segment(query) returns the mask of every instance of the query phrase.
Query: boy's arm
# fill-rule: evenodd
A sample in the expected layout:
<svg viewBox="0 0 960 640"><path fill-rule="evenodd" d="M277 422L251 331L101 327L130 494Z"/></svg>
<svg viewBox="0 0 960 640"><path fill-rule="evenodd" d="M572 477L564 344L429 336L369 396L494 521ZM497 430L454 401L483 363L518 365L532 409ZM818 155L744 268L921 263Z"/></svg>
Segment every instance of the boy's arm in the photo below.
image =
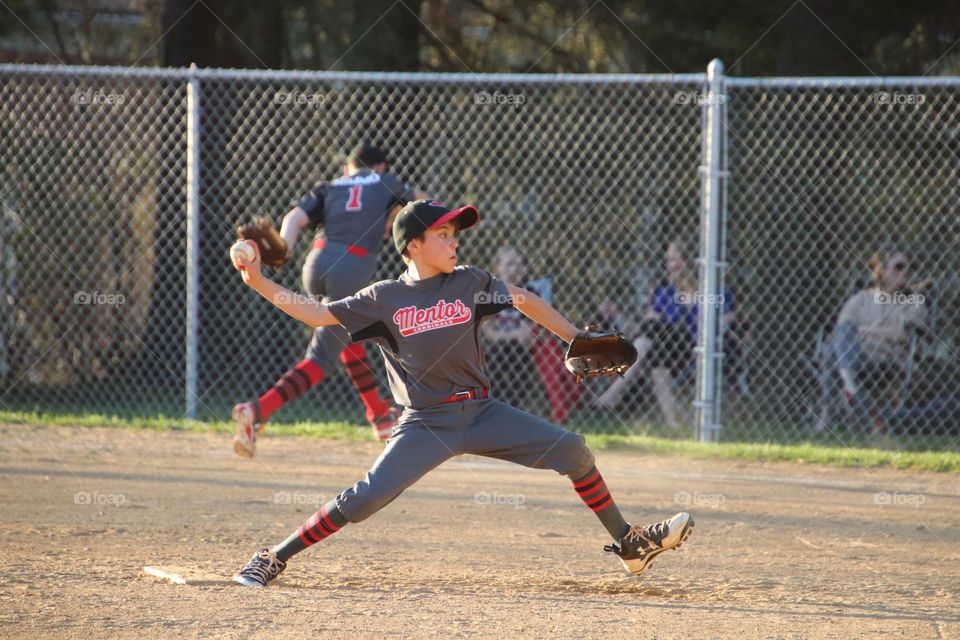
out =
<svg viewBox="0 0 960 640"><path fill-rule="evenodd" d="M513 301L513 306L533 321L549 330L567 343L571 342L579 331L571 322L540 297L522 288L506 284Z"/></svg>
<svg viewBox="0 0 960 640"><path fill-rule="evenodd" d="M260 269L261 264L259 250L253 242L247 241L255 250L254 262L238 267L244 282L267 300L292 317L314 328L338 324L338 320L325 305L307 297L293 292L270 280L263 275Z"/></svg>
<svg viewBox="0 0 960 640"><path fill-rule="evenodd" d="M309 224L309 217L306 211L298 206L287 213L282 220L280 234L286 243L289 251L292 252L297 243L300 232Z"/></svg>

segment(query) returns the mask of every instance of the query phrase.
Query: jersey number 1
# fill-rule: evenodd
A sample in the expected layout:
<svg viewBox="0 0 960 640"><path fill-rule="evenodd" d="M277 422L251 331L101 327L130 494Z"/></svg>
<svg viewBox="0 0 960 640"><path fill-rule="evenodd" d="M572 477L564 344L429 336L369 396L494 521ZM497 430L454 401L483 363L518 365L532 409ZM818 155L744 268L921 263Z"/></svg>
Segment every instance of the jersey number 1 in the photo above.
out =
<svg viewBox="0 0 960 640"><path fill-rule="evenodd" d="M350 188L349 193L349 199L345 208L349 211L357 211L362 208L361 197L362 189L362 185L355 185Z"/></svg>

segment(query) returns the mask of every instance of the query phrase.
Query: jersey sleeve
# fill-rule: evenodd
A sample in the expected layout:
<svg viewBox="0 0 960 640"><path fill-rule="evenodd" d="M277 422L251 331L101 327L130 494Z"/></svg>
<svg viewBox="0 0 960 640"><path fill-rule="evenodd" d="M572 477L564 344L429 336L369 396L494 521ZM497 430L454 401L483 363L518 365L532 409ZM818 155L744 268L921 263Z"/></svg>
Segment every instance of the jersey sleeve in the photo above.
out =
<svg viewBox="0 0 960 640"><path fill-rule="evenodd" d="M485 316L495 314L513 306L513 300L505 282L479 267L470 266L467 269L476 280L477 284L476 293L476 315L478 320Z"/></svg>
<svg viewBox="0 0 960 640"><path fill-rule="evenodd" d="M381 331L381 327L385 326L382 319L383 302L379 298L383 287L379 283L368 286L351 296L326 304L328 308L337 320L348 332L354 342L370 337L377 337Z"/></svg>
<svg viewBox="0 0 960 640"><path fill-rule="evenodd" d="M393 208L396 204L404 205L411 201L415 200L415 190L413 186L403 183L395 177L389 174L383 174L382 180L393 196L393 198L388 206L388 210Z"/></svg>
<svg viewBox="0 0 960 640"><path fill-rule="evenodd" d="M294 205L299 207L307 213L310 224L312 227L322 226L324 222L324 212L327 183L320 183L313 188L305 195L295 202Z"/></svg>

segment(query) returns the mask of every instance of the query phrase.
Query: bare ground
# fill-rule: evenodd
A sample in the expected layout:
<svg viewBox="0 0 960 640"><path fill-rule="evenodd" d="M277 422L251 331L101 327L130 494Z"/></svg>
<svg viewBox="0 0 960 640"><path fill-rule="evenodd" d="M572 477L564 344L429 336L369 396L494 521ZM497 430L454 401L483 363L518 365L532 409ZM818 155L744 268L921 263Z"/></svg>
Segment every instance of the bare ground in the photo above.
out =
<svg viewBox="0 0 960 640"><path fill-rule="evenodd" d="M841 638L867 637L960 638L960 479L957 475L687 459L601 451L597 460L627 519L652 523L682 509L692 512L698 525L683 550L662 554L641 578L627 575L613 556L603 553L604 531L560 476L473 457L458 458L437 469L370 520L347 528L293 560L279 581L263 591L230 584L230 577L259 546L279 541L343 487L359 478L378 453L379 445L267 437L255 461L236 459L223 436L195 433L0 425L0 532L6 553L0 554L0 636L73 638L222 637L338 637ZM177 585L144 574L145 564L179 572L198 584Z"/></svg>

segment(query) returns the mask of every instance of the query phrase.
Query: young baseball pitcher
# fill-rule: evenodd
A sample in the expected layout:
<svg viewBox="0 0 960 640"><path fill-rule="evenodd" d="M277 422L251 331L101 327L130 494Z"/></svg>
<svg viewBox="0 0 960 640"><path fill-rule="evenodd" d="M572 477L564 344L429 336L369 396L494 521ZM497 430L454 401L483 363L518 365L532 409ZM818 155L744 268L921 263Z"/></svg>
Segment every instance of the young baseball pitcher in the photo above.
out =
<svg viewBox="0 0 960 640"><path fill-rule="evenodd" d="M312 327L343 325L353 341L374 340L382 350L394 400L405 408L384 449L364 478L329 502L279 545L259 550L233 579L244 585L264 587L284 570L291 557L352 523L361 522L387 505L421 477L453 456L467 453L511 461L528 467L553 470L569 477L577 494L595 514L615 542L603 548L618 555L628 571L638 575L661 552L679 547L691 532L694 522L686 512L649 526L628 524L623 518L583 438L488 396L489 385L478 337L478 322L511 305L567 342L580 345L578 362L590 361L591 335L581 333L562 315L537 296L501 281L478 267L457 266L458 232L479 223L479 212L471 205L452 210L435 201L421 200L407 204L393 221L393 241L408 268L399 278L375 283L346 298L325 304L295 295L261 275L258 252L251 261L238 263L244 282L285 312Z"/></svg>
<svg viewBox="0 0 960 640"><path fill-rule="evenodd" d="M282 266L288 262L302 230L311 227L319 229L303 266L302 277L304 289L313 296L328 301L351 295L371 282L384 238L390 228L391 214L420 194L387 172L389 164L387 154L375 145L363 142L350 153L340 178L319 183L300 199L284 217L279 235L266 218L239 228L239 236L261 242L268 251L272 242L276 245L275 258L264 252L263 261L272 266ZM330 375L340 360L365 407L367 420L378 438L384 441L396 424L399 412L381 397L363 345L351 344L342 325L318 326L302 361L281 376L273 386L258 398L237 404L231 414L237 430L233 444L237 455L252 457L255 453L257 434L274 413Z"/></svg>

